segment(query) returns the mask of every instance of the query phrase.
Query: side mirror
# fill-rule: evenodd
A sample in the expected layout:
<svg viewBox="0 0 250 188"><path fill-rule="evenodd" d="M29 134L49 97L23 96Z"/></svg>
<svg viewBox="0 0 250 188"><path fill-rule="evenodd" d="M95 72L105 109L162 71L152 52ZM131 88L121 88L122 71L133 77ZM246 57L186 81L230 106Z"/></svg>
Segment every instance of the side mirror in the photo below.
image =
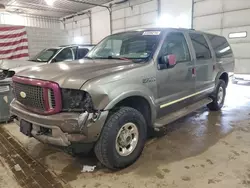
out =
<svg viewBox="0 0 250 188"><path fill-rule="evenodd" d="M176 64L177 63L176 59L176 55L170 54L172 55L165 55L161 57L159 61L158 66L160 70L162 69L173 68Z"/></svg>
<svg viewBox="0 0 250 188"><path fill-rule="evenodd" d="M176 64L177 63L176 59L176 55L170 54L172 55L168 55L167 59L168 57L168 68L173 68Z"/></svg>

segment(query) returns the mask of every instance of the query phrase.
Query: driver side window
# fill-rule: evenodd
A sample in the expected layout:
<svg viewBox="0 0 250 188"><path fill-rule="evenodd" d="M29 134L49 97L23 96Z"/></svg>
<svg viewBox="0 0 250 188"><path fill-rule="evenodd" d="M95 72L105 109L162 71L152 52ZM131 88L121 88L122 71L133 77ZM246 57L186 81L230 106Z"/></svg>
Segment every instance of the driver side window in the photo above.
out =
<svg viewBox="0 0 250 188"><path fill-rule="evenodd" d="M190 54L186 40L183 34L181 33L171 33L169 34L168 34L163 44L161 54L164 55L175 55L177 63L182 62L191 61Z"/></svg>
<svg viewBox="0 0 250 188"><path fill-rule="evenodd" d="M66 60L73 60L73 54L71 48L66 48L62 50L55 58L56 62L58 62Z"/></svg>

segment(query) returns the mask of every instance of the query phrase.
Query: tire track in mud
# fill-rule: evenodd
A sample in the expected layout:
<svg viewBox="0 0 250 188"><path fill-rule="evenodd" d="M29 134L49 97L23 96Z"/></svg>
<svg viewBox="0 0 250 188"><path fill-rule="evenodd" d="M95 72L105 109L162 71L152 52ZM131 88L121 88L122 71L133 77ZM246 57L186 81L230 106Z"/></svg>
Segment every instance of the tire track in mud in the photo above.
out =
<svg viewBox="0 0 250 188"><path fill-rule="evenodd" d="M24 188L62 188L64 187L63 183L60 178L59 178L54 174L48 171L48 169L35 160L30 156L28 155L23 146L22 146L7 132L0 126L0 156L4 159L6 164L8 165L19 185Z"/></svg>

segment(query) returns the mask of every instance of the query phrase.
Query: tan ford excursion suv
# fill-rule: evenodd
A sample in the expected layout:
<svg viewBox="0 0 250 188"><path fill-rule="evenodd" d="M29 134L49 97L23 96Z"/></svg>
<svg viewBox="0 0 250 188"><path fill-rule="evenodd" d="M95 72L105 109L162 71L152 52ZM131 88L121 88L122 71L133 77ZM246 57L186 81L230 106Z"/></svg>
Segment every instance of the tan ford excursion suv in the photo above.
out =
<svg viewBox="0 0 250 188"><path fill-rule="evenodd" d="M174 29L158 29L154 28L131 31L115 34L107 37L98 44L88 55L85 59L72 62L65 62L34 67L13 76L15 98L11 104L11 113L18 119L21 132L28 136L34 137L44 143L71 149L75 152L79 152L94 149L96 155L102 164L111 169L120 169L128 166L135 162L143 150L149 130L156 130L205 105L211 110L220 110L224 103L228 81L228 72L232 72L234 67L234 60L231 48L224 37L200 32L194 30Z"/></svg>

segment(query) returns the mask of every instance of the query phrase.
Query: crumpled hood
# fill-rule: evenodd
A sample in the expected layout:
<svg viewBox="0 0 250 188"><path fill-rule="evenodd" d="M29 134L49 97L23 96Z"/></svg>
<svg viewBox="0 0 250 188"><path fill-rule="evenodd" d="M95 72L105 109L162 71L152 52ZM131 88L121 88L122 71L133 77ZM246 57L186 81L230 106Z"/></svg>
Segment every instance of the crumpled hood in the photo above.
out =
<svg viewBox="0 0 250 188"><path fill-rule="evenodd" d="M1 61L0 62L0 69L4 69L8 70L10 69L12 70L14 68L25 66L37 65L38 63L30 61L24 60L3 60Z"/></svg>
<svg viewBox="0 0 250 188"><path fill-rule="evenodd" d="M104 59L106 60L91 60L83 59L85 60L80 60L69 62L65 62L50 64L29 68L28 70L22 71L16 74L16 76L28 77L31 78L52 81L58 83L60 87L65 88L80 89L82 85L88 81L97 77L102 76L109 75L117 72L126 70L131 69L142 66L144 64L137 64L130 61L124 60Z"/></svg>

